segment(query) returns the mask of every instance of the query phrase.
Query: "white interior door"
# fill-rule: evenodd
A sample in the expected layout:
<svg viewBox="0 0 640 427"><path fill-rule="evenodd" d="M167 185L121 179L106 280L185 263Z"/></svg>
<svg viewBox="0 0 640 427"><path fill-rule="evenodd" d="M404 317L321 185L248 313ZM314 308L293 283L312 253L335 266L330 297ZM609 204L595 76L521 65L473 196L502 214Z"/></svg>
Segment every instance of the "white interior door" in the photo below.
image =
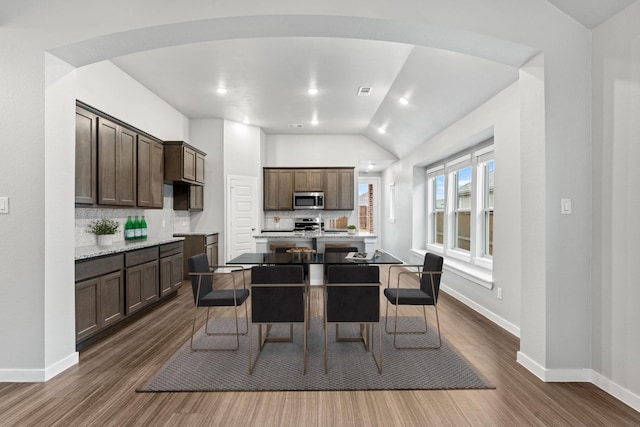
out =
<svg viewBox="0 0 640 427"><path fill-rule="evenodd" d="M257 193L258 179L255 177L233 176L228 176L227 183L227 191L228 199L227 208L226 235L229 236L227 243L226 259L227 261L243 253L250 252L255 252L255 241L253 237L257 226L258 209L257 208Z"/></svg>

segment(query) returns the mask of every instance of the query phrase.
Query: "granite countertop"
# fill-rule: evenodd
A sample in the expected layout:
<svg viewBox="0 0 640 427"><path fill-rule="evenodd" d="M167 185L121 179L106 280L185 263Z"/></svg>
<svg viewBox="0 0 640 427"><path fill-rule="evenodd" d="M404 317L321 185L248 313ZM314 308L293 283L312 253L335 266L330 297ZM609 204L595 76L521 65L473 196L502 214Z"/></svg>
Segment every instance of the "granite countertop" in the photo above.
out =
<svg viewBox="0 0 640 427"><path fill-rule="evenodd" d="M196 236L204 236L218 234L218 232L182 232L178 233L174 233L173 236L176 237Z"/></svg>
<svg viewBox="0 0 640 427"><path fill-rule="evenodd" d="M143 241L128 242L120 241L108 246L96 246L98 245L79 247L75 248L75 261L113 254L120 253L143 248L181 241L183 241L185 237L167 237L165 238L149 238Z"/></svg>

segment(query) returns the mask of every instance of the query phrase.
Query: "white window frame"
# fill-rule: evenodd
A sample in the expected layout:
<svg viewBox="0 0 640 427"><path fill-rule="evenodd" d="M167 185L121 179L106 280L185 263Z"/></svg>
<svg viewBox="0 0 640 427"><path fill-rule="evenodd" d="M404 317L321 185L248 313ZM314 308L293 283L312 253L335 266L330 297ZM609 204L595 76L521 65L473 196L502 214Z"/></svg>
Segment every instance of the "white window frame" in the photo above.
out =
<svg viewBox="0 0 640 427"><path fill-rule="evenodd" d="M426 172L427 186L427 207L428 211L426 228L427 232L426 250L441 254L455 262L461 262L468 265L471 270L478 268L478 276L483 278L483 284L486 280L487 274L492 275L486 270L493 270L493 257L485 253L488 235L485 223L488 185L487 164L493 160L495 172L494 146L492 144L478 150L458 157L430 168ZM469 251L457 247L457 235L456 231L457 217L457 172L471 165L471 200L470 209L462 209L466 212L471 211L470 233L471 239ZM445 175L445 190L444 245L435 244L435 176Z"/></svg>
<svg viewBox="0 0 640 427"><path fill-rule="evenodd" d="M438 248L436 252L443 253L445 241L441 244L436 241L436 215L438 211L436 207L436 179L441 176L443 176L445 192L446 190L446 175L444 172L444 165L441 165L434 168L427 170L427 193L426 197L427 203L427 214L428 218L427 237L427 244ZM445 205L442 210L443 216L443 235L446 235L446 192L445 195Z"/></svg>

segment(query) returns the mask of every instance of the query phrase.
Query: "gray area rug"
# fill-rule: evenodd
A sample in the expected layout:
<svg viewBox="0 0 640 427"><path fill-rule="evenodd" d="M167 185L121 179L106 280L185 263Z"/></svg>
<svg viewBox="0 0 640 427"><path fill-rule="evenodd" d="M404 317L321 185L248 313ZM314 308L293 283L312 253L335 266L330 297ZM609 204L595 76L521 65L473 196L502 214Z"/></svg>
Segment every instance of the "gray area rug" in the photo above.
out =
<svg viewBox="0 0 640 427"><path fill-rule="evenodd" d="M303 374L303 337L301 325L294 325L294 343L267 343L257 361L252 375L248 374L248 343L249 335L241 336L240 347L237 351L192 352L188 341L144 384L136 391L143 392L247 391L354 390L476 389L494 388L450 345L443 339L441 348L432 350L397 350L393 347L392 336L382 333L383 365L382 375L378 373L372 354L365 350L361 342L335 342L335 325L329 325L329 371L325 375L323 357L323 330L321 318L312 318L308 339L308 358L307 373ZM205 336L203 327L195 334L194 343L197 348L209 346L212 341L219 345L232 345L235 338ZM414 335L404 336L399 344L407 344L408 340L425 345L437 341L437 334L432 327L427 335ZM233 319L222 318L210 324L210 329L215 326L217 330L233 331ZM421 319L417 317L404 317L399 324L404 328L419 328ZM357 325L340 325L340 336L357 333ZM275 325L271 335L286 336L289 330L288 325ZM254 358L257 347L257 326L253 326ZM376 326L376 353L379 349L378 336Z"/></svg>

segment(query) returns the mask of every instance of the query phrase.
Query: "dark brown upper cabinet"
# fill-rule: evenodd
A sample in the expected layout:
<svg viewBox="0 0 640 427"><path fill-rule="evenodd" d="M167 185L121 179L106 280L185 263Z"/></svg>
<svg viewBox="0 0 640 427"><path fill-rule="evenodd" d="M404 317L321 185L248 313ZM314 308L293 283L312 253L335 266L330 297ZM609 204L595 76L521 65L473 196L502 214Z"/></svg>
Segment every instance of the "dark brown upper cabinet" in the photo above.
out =
<svg viewBox="0 0 640 427"><path fill-rule="evenodd" d="M294 191L305 192L316 192L323 191L323 169L300 169L294 171Z"/></svg>
<svg viewBox="0 0 640 427"><path fill-rule="evenodd" d="M80 107L76 107L76 125L75 178L75 203L79 204L92 205L96 203L97 197L97 186L96 182L97 178L97 115L86 110Z"/></svg>
<svg viewBox="0 0 640 427"><path fill-rule="evenodd" d="M129 206L136 206L136 185L137 133L103 117L98 117L98 203L102 205Z"/></svg>
<svg viewBox="0 0 640 427"><path fill-rule="evenodd" d="M76 107L76 168L75 181L76 205L93 207L104 206L125 206L151 208L163 208L164 162L164 150L162 141L79 101Z"/></svg>
<svg viewBox="0 0 640 427"><path fill-rule="evenodd" d="M139 135L138 140L137 160L138 166L138 189L137 193L138 197L137 205L141 207L156 208L163 208L163 202L164 162L164 148L162 143L153 140L142 135Z"/></svg>
<svg viewBox="0 0 640 427"><path fill-rule="evenodd" d="M293 210L293 191L294 171L289 169L268 169L264 168L264 185L263 200L264 210Z"/></svg>
<svg viewBox="0 0 640 427"><path fill-rule="evenodd" d="M176 182L203 185L205 182L205 174L204 170L206 153L199 150L182 141L165 141L164 157L165 167L164 175L165 182L170 183Z"/></svg>

